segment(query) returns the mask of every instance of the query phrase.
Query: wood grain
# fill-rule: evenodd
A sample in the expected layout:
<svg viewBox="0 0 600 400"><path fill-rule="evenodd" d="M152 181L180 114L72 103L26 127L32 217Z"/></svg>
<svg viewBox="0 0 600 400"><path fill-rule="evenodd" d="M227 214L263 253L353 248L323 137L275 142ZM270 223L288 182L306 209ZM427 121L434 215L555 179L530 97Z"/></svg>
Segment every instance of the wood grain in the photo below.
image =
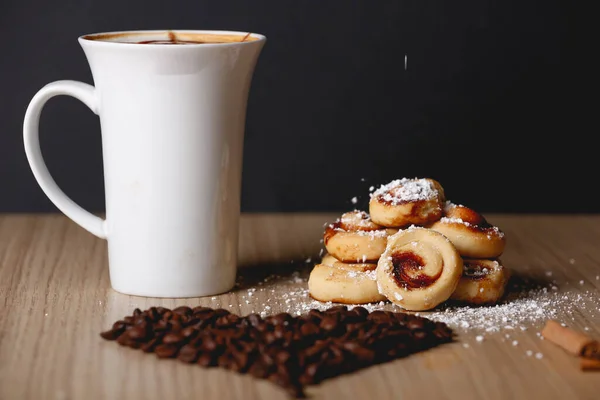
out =
<svg viewBox="0 0 600 400"><path fill-rule="evenodd" d="M102 340L98 333L137 307L144 309L150 306L204 305L228 308L234 312L244 314L261 309L262 304L272 304L270 314L285 309L285 303L273 301L305 287L306 266L294 280L288 276L308 258L317 256L323 223L334 218L333 214L253 214L242 217L239 265L249 267L240 270L241 285L233 292L209 298L187 299L153 299L122 295L110 289L107 265L106 243L92 236L61 215L0 215L0 399L159 399L163 398L242 399L285 399L287 395L270 383L218 369L205 369L170 360L164 360ZM442 399L598 399L600 387L600 373L580 371L577 359L536 335L544 325L539 321L512 335L520 344L513 347L503 332L486 333L484 342L475 341L476 331L460 331L456 342L400 360L327 381L307 391L313 398ZM502 261L525 277L540 280L548 279L548 273L556 280L558 294L600 293L600 216L492 215L488 218L506 232L509 241ZM594 309L587 297L572 305L569 315L558 314L569 325L600 338L600 310ZM265 274L267 269L278 273L250 297L246 291ZM526 355L525 348L544 356L540 359Z"/></svg>

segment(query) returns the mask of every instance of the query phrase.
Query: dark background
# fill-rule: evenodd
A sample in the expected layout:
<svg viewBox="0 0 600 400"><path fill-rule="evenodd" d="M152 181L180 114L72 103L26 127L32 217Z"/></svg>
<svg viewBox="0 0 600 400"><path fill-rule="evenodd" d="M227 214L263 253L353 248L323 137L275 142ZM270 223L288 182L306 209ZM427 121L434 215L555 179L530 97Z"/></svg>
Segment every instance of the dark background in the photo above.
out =
<svg viewBox="0 0 600 400"><path fill-rule="evenodd" d="M249 101L245 148L242 211L321 211L353 208L350 198L359 197L358 207L366 207L369 187L400 177L429 176L441 181L449 198L485 212L600 212L593 177L597 168L590 139L599 132L590 104L584 101L590 90L584 57L598 46L579 52L580 34L569 2L553 1L369 1L242 0L232 1L86 0L82 1L0 0L0 202L0 212L55 211L33 178L23 153L22 120L27 104L38 89L52 80L71 79L93 83L85 58L76 40L79 35L104 31L139 29L220 29L259 32L269 37L255 72ZM62 96L48 103L40 122L42 147L49 169L65 192L88 210L103 211L104 203L99 124L96 117L79 101Z"/></svg>

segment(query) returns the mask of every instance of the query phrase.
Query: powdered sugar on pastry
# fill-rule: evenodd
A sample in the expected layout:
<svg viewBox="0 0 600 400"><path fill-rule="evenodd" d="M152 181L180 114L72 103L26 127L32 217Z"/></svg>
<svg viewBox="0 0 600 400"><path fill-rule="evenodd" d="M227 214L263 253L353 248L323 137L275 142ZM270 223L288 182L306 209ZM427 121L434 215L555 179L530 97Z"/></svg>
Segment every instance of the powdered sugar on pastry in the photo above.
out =
<svg viewBox="0 0 600 400"><path fill-rule="evenodd" d="M431 181L426 179L413 179L404 178L400 179L394 180L387 184L383 185L370 195L371 197L380 196L385 201L395 205L422 200L430 200L436 198L439 194L438 190L436 189Z"/></svg>

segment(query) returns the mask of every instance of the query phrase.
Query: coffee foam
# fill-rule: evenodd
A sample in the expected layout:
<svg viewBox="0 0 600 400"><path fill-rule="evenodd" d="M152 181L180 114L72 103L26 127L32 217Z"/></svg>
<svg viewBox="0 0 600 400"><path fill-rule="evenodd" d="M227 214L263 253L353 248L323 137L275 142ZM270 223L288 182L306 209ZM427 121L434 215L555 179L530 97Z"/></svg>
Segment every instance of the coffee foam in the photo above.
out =
<svg viewBox="0 0 600 400"><path fill-rule="evenodd" d="M181 31L133 31L129 32L117 32L93 34L82 36L85 40L135 44L144 41L166 41L197 42L200 44L223 44L230 43L249 42L259 40L260 36L256 36L251 33L235 32L212 33Z"/></svg>

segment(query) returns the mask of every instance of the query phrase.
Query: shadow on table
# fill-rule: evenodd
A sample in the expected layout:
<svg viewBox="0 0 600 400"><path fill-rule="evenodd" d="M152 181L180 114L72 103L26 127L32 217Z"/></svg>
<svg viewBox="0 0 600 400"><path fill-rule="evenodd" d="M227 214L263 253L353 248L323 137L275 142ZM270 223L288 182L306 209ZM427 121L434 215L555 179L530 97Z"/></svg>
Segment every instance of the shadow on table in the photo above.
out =
<svg viewBox="0 0 600 400"><path fill-rule="evenodd" d="M293 283L297 284L301 283L305 284L311 271L314 266L314 262L292 262L288 263L266 263L243 268L239 269L234 291L238 291L245 290L266 284L270 285L279 285L283 283Z"/></svg>

